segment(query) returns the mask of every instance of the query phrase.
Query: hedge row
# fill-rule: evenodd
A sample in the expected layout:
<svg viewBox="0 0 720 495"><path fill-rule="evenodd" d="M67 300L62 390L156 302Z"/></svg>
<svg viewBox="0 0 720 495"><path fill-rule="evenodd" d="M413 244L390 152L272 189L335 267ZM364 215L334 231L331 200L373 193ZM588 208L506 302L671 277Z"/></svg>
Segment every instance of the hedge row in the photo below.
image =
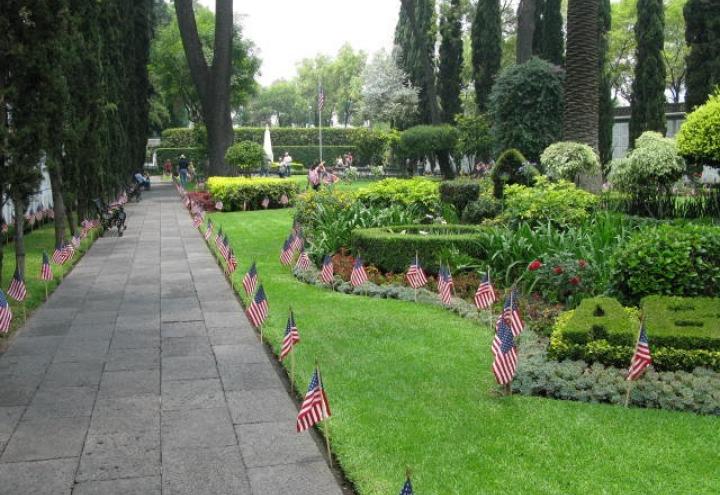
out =
<svg viewBox="0 0 720 495"><path fill-rule="evenodd" d="M219 201L223 203L223 211L238 211L262 209L262 201L266 198L270 200L269 209L285 207L280 200L284 194L291 203L297 195L299 189L296 182L290 180L271 178L220 177L211 177L208 181L207 187L214 201Z"/></svg>
<svg viewBox="0 0 720 495"><path fill-rule="evenodd" d="M293 146L305 146L318 145L319 135L318 128L271 128L271 141L274 147ZM205 130L201 128L173 128L162 131L162 145L166 147L195 147L204 141ZM323 132L323 144L329 146L349 146L354 144L356 137L362 133L364 129L326 128ZM235 128L235 141L252 141L262 144L264 140L265 128L245 128Z"/></svg>
<svg viewBox="0 0 720 495"><path fill-rule="evenodd" d="M421 263L428 272L434 273L438 271L440 261L447 263L448 259L441 259L451 250L455 249L474 258L485 259L487 254L479 241L482 233L486 228L477 226L461 225L417 225L353 230L351 243L353 252L360 254L366 262L385 272L401 273L406 270L416 253L419 253Z"/></svg>
<svg viewBox="0 0 720 495"><path fill-rule="evenodd" d="M314 162L319 160L320 152L319 146L281 146L273 143L273 152L277 160L286 152L293 158L293 162L298 162L304 164L307 168ZM337 156L341 156L348 152L355 152L355 147L350 145L344 146L327 146L323 145L323 159L329 167L333 165Z"/></svg>
<svg viewBox="0 0 720 495"><path fill-rule="evenodd" d="M162 167L163 163L168 159L176 166L181 155L185 155L187 159L193 161L196 167L200 166L203 164L207 157L205 152L197 148L156 148L157 163L159 167Z"/></svg>

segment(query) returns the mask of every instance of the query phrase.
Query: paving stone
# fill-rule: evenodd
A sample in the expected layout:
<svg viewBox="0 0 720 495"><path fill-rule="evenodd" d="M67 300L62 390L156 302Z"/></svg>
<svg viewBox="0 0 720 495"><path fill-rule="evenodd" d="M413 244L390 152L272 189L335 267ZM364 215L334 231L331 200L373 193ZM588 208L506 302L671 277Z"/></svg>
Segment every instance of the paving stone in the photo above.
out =
<svg viewBox="0 0 720 495"><path fill-rule="evenodd" d="M226 396L234 424L240 424L268 422L288 422L294 425L297 415L297 409L288 396L286 391L281 389L268 389L264 390L240 391L226 392Z"/></svg>
<svg viewBox="0 0 720 495"><path fill-rule="evenodd" d="M277 373L271 363L267 363L244 364L237 364L219 367L219 373L222 380L224 389L228 391L254 390L263 389L274 389L272 388L284 389L284 385L279 378Z"/></svg>
<svg viewBox="0 0 720 495"><path fill-rule="evenodd" d="M163 449L167 449L194 447L216 447L237 444L232 424L227 409L224 407L212 409L202 409L164 412L162 416L162 429Z"/></svg>
<svg viewBox="0 0 720 495"><path fill-rule="evenodd" d="M258 336L250 332L227 327L221 328L213 328L207 327L207 334L211 344L214 346L222 345L245 344L258 344Z"/></svg>
<svg viewBox="0 0 720 495"><path fill-rule="evenodd" d="M191 380L207 378L215 378L218 376L216 364L212 356L199 356L171 357L165 358L163 355L162 364L162 380Z"/></svg>
<svg viewBox="0 0 720 495"><path fill-rule="evenodd" d="M210 408L220 408L225 407L225 399L220 380L216 379L169 381L163 384L163 392L162 409L167 411L174 410L205 409Z"/></svg>
<svg viewBox="0 0 720 495"><path fill-rule="evenodd" d="M342 495L342 492L332 474L324 461L318 462L252 468L248 469L248 474L254 494L278 494L285 493L288 487L292 487L292 495Z"/></svg>
<svg viewBox="0 0 720 495"><path fill-rule="evenodd" d="M105 371L123 371L147 369L157 369L160 365L160 349L156 347L149 347L151 348L125 349L120 348L112 350L108 355L105 367Z"/></svg>
<svg viewBox="0 0 720 495"><path fill-rule="evenodd" d="M103 365L102 361L82 361L78 362L54 363L49 366L47 372L43 385L50 387L96 387L100 382Z"/></svg>
<svg viewBox="0 0 720 495"><path fill-rule="evenodd" d="M162 340L162 359L170 357L199 356L213 357L213 353L208 339L205 335L200 337L166 338Z"/></svg>
<svg viewBox="0 0 720 495"><path fill-rule="evenodd" d="M235 425L236 432L238 437L244 462L247 467L270 466L300 462L324 461L317 446L309 434L296 432L294 423L288 422L262 423L239 425Z"/></svg>
<svg viewBox="0 0 720 495"><path fill-rule="evenodd" d="M159 476L161 472L160 443L160 438L157 431L138 433L120 433L101 435L88 435L80 462L79 470L76 477L77 481L92 480L109 480L121 478L130 478L154 476Z"/></svg>
<svg viewBox="0 0 720 495"><path fill-rule="evenodd" d="M92 339L88 338L66 338L55 354L54 362L71 362L91 360L104 360L109 347L110 342L110 338L96 338Z"/></svg>
<svg viewBox="0 0 720 495"><path fill-rule="evenodd" d="M75 316L73 323L78 324L89 324L96 323L98 324L115 322L118 317L117 311L83 311Z"/></svg>
<svg viewBox="0 0 720 495"><path fill-rule="evenodd" d="M231 366L239 364L264 363L268 363L268 357L262 345L258 343L252 344L221 345L213 346L213 350L220 366Z"/></svg>
<svg viewBox="0 0 720 495"><path fill-rule="evenodd" d="M36 393L25 414L24 419L64 417L88 417L91 415L97 391L94 387L41 387Z"/></svg>
<svg viewBox="0 0 720 495"><path fill-rule="evenodd" d="M52 460L29 462L20 462L8 464L0 464L0 477L1 483L0 488L3 494L14 495L69 495L72 489L74 473L77 466L77 459L56 459Z"/></svg>
<svg viewBox="0 0 720 495"><path fill-rule="evenodd" d="M121 479L102 481L93 481L81 482L74 487L73 495L161 495L161 480L159 476L152 477Z"/></svg>
<svg viewBox="0 0 720 495"><path fill-rule="evenodd" d="M52 355L61 344L63 340L63 336L32 337L20 336L14 340L9 350L5 353L3 357L12 357L32 355Z"/></svg>
<svg viewBox="0 0 720 495"><path fill-rule="evenodd" d="M187 322L163 323L161 330L162 338L201 337L206 337L206 331L204 323L201 319L196 321Z"/></svg>
<svg viewBox="0 0 720 495"><path fill-rule="evenodd" d="M160 374L158 370L151 370L113 371L104 373L100 385L100 390L99 395L104 398L111 397L126 397L147 394L160 394L159 383Z"/></svg>
<svg viewBox="0 0 720 495"><path fill-rule="evenodd" d="M10 437L21 417L25 409L25 406L9 406L7 407L0 407L0 449Z"/></svg>
<svg viewBox="0 0 720 495"><path fill-rule="evenodd" d="M21 421L11 437L1 458L0 462L9 462L39 460L67 457L79 457L88 427L89 417L76 417L74 418L43 418Z"/></svg>
<svg viewBox="0 0 720 495"><path fill-rule="evenodd" d="M235 328L240 326L239 320L247 321L245 315L240 311L232 311L230 312L205 312L204 315L206 326L218 328L223 327L228 327Z"/></svg>
<svg viewBox="0 0 720 495"><path fill-rule="evenodd" d="M285 486L283 490L274 492L251 491L237 446L219 448L163 450L163 495L193 495L202 494L225 495L250 495L251 493L268 495L286 493L291 485Z"/></svg>
<svg viewBox="0 0 720 495"><path fill-rule="evenodd" d="M150 316L144 315L131 315L123 314L118 317L116 324L116 330L148 330L159 329L160 325L160 320L159 315L154 315Z"/></svg>
<svg viewBox="0 0 720 495"><path fill-rule="evenodd" d="M135 349L160 348L160 337L159 332L155 331L141 330L116 330L111 341L110 350L111 353L120 349Z"/></svg>
<svg viewBox="0 0 720 495"><path fill-rule="evenodd" d="M33 381L28 383L27 381L15 380L4 380L0 376L0 407L7 406L24 406L30 403L37 389L37 387L43 377L38 375L32 375Z"/></svg>

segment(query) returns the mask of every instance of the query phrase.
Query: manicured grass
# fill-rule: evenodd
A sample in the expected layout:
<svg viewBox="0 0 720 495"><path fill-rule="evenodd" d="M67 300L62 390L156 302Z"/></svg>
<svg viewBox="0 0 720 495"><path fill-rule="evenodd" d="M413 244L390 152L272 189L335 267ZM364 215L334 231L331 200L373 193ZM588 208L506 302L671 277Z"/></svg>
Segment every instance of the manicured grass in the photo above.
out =
<svg viewBox="0 0 720 495"><path fill-rule="evenodd" d="M498 398L491 370L491 332L439 308L392 300L380 300L340 294L299 283L279 261L280 248L292 224L292 209L210 215L212 220L224 228L239 259L236 287L253 259L257 260L259 275L269 297L270 312L266 335L278 353L289 306L293 306L302 340L297 349L298 395L304 395L315 358L319 359L333 415L329 424L333 449L344 471L361 495L397 493L401 488L406 465L412 468L415 491L420 494L616 494L675 493L716 494L720 489L720 461L717 443L720 419L683 413L586 404L520 396Z"/></svg>
<svg viewBox="0 0 720 495"><path fill-rule="evenodd" d="M350 183L343 181L338 182L332 186L335 190L346 191L356 191L369 185L376 180L374 179L362 179ZM299 186L301 191L305 191L307 183L307 175L293 175L289 180L295 181Z"/></svg>
<svg viewBox="0 0 720 495"><path fill-rule="evenodd" d="M25 302L25 309L28 315L35 309L45 302L45 283L40 278L43 250L51 259L55 242L53 224L47 224L25 235L26 262L25 273L25 281L28 293ZM0 334L0 341L23 324L23 305L13 300L6 294L15 270L15 249L13 241L3 247L2 288L11 303L13 314L13 319L10 332L4 335ZM68 261L64 267L64 272L67 273L73 265L79 261L85 251L89 248L92 243L89 237L82 241L81 247L77 249L72 260ZM55 280L48 282L48 294L53 292L60 282L61 267L51 263Z"/></svg>

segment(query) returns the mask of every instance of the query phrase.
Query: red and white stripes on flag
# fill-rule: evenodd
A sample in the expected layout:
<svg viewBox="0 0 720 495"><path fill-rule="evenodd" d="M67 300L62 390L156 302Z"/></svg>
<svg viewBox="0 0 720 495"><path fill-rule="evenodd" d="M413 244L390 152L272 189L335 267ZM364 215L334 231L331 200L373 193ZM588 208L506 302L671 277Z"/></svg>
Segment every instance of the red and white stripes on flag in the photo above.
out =
<svg viewBox="0 0 720 495"><path fill-rule="evenodd" d="M72 243L65 243L64 248L64 253L63 255L65 259L64 263L65 262L73 258L73 257L75 253L75 249Z"/></svg>
<svg viewBox="0 0 720 495"><path fill-rule="evenodd" d="M300 342L299 332L295 322L294 314L291 310L287 323L284 337L279 358L282 361L293 349L295 345Z"/></svg>
<svg viewBox="0 0 720 495"><path fill-rule="evenodd" d="M494 356L492 369L498 383L504 385L511 383L515 375L517 363L517 354L512 331L507 323L501 318L498 323L496 332L491 349Z"/></svg>
<svg viewBox="0 0 720 495"><path fill-rule="evenodd" d="M9 330L13 315L8 301L5 295L0 288L0 333L7 333Z"/></svg>
<svg viewBox="0 0 720 495"><path fill-rule="evenodd" d="M212 234L213 230L213 225L211 220L208 220L206 229L204 235L204 239L208 242Z"/></svg>
<svg viewBox="0 0 720 495"><path fill-rule="evenodd" d="M293 248L292 239L286 239L283 246L280 257L280 261L283 266L287 266L291 264L294 253Z"/></svg>
<svg viewBox="0 0 720 495"><path fill-rule="evenodd" d="M647 334L645 330L644 323L642 323L641 326L640 333L635 352L632 358L627 378L627 381L633 381L641 377L644 373L646 368L652 363L652 359Z"/></svg>
<svg viewBox="0 0 720 495"><path fill-rule="evenodd" d="M299 233L295 233L295 232L291 234L292 242L292 247L294 251L295 253L304 249L304 240L301 234Z"/></svg>
<svg viewBox="0 0 720 495"><path fill-rule="evenodd" d="M495 290L490 280L489 272L484 275L484 276L474 296L474 301L477 308L481 310L486 310L492 307L492 306L497 300Z"/></svg>
<svg viewBox="0 0 720 495"><path fill-rule="evenodd" d="M307 393L298 413L296 425L297 432L301 432L307 430L316 424L330 417L331 415L328 401L324 390L323 385L319 372L316 367L311 378Z"/></svg>
<svg viewBox="0 0 720 495"><path fill-rule="evenodd" d="M65 263L66 260L65 255L65 250L62 242L57 244L52 256L53 263L60 265Z"/></svg>
<svg viewBox="0 0 720 495"><path fill-rule="evenodd" d="M263 324L268 314L268 302L262 285L260 285L247 311L247 315L251 323L257 328Z"/></svg>
<svg viewBox="0 0 720 495"><path fill-rule="evenodd" d="M22 276L20 274L18 269L16 268L15 272L8 290L8 295L19 302L23 302L27 294L26 286Z"/></svg>
<svg viewBox="0 0 720 495"><path fill-rule="evenodd" d="M250 268L243 278L243 286L245 291L248 296L251 296L254 292L256 288L257 284L257 273L256 264L257 263L253 262Z"/></svg>
<svg viewBox="0 0 720 495"><path fill-rule="evenodd" d="M448 305L451 303L452 290L454 286L453 279L448 267L441 265L440 270L438 276L438 280L437 285L440 298L443 304Z"/></svg>
<svg viewBox="0 0 720 495"><path fill-rule="evenodd" d="M363 264L361 257L358 256L355 261L353 267L351 274L350 281L352 286L356 287L360 286L369 280Z"/></svg>
<svg viewBox="0 0 720 495"><path fill-rule="evenodd" d="M219 245L219 250L221 254L223 257L223 259L227 261L230 253L230 249L229 240L226 235L224 236Z"/></svg>
<svg viewBox="0 0 720 495"><path fill-rule="evenodd" d="M505 321L512 331L514 337L516 337L521 334L524 329L524 323L520 314L517 290L513 288L507 298L502 312L499 317L499 321L501 319ZM499 326L500 322L498 321L496 328Z"/></svg>
<svg viewBox="0 0 720 495"><path fill-rule="evenodd" d="M427 278L420 264L418 257L416 256L415 260L410 266L407 272L406 277L408 283L412 288L417 289L424 286L427 282Z"/></svg>
<svg viewBox="0 0 720 495"><path fill-rule="evenodd" d="M334 268L332 258L328 255L326 255L323 261L323 265L321 271L321 281L326 284L332 284L334 277Z"/></svg>
<svg viewBox="0 0 720 495"><path fill-rule="evenodd" d="M195 215L193 219L193 228L198 228L201 226L203 221L201 216L198 214L199 215Z"/></svg>
<svg viewBox="0 0 720 495"><path fill-rule="evenodd" d="M320 85L318 89L318 110L321 111L324 109L325 101L325 95L323 87Z"/></svg>
<svg viewBox="0 0 720 495"><path fill-rule="evenodd" d="M295 268L300 271L307 271L311 265L311 261L308 255L304 249L303 249L300 254L297 261Z"/></svg>
<svg viewBox="0 0 720 495"><path fill-rule="evenodd" d="M47 253L43 252L43 259L41 269L41 273L40 278L44 281L49 281L53 280L53 274L52 270Z"/></svg>
<svg viewBox="0 0 720 495"><path fill-rule="evenodd" d="M237 266L237 259L231 247L227 258L227 269L229 274L233 274L236 270Z"/></svg>

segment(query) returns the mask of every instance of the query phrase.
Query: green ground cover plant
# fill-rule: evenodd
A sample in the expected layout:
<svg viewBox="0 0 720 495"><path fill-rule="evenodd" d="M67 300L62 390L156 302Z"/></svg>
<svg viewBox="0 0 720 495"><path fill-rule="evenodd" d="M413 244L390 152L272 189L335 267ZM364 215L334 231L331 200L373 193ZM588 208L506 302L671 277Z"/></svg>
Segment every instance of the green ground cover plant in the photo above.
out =
<svg viewBox="0 0 720 495"><path fill-rule="evenodd" d="M273 178L215 177L211 177L207 183L207 189L210 193L214 201L222 202L224 211L230 211L258 209L263 208L262 203L265 198L270 199L269 208L283 207L281 200L284 194L289 202L293 201L298 192L298 185L296 181Z"/></svg>

